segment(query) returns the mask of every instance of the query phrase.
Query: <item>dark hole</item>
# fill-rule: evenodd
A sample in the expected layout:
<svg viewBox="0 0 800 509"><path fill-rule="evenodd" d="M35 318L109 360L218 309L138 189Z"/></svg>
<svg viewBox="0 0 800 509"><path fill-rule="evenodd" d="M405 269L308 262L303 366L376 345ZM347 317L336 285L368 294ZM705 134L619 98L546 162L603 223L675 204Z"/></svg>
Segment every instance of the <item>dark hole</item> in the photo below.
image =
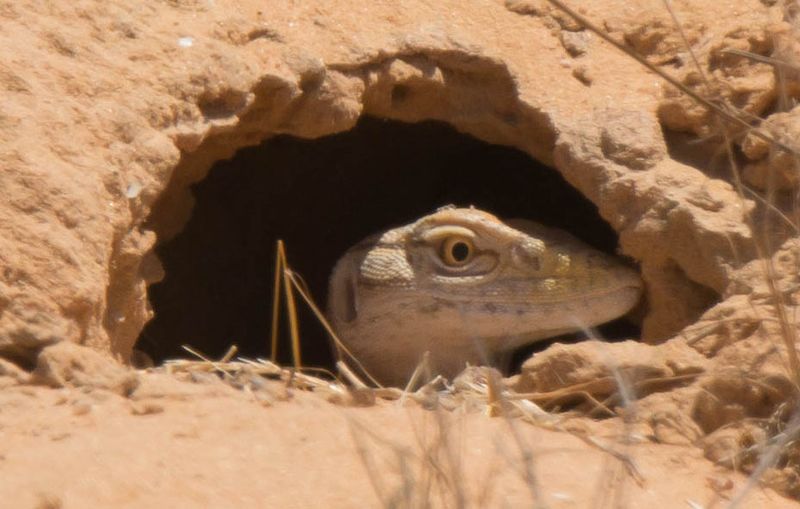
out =
<svg viewBox="0 0 800 509"><path fill-rule="evenodd" d="M558 173L516 149L484 143L436 121L408 124L365 117L351 131L311 141L280 135L254 147L241 150L231 160L217 162L205 179L192 187L196 201L192 216L181 233L157 248L167 274L164 280L148 289L155 316L141 334L137 347L159 362L169 358L190 356L180 347L188 344L211 356L219 357L234 343L244 357L268 356L275 243L279 237L286 242L289 264L302 276L321 308L325 307L328 276L334 264L347 248L372 233L409 222L446 204L474 205L505 218L523 217L568 230L591 245L612 253L618 244L615 233L598 215L595 206L565 182ZM312 366L332 367L332 357L324 331L304 305L300 306L303 363ZM283 330L279 360L288 365L291 351ZM458 260L466 255L459 246L453 254Z"/></svg>

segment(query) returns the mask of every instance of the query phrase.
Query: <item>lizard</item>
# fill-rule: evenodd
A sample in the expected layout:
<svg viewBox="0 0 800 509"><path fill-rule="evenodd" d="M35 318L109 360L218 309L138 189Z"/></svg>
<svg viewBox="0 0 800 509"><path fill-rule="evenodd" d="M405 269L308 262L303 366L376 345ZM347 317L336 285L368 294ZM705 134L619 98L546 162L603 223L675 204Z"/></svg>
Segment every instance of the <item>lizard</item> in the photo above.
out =
<svg viewBox="0 0 800 509"><path fill-rule="evenodd" d="M405 386L426 352L432 372L451 379L469 364L476 365L494 363L520 346L604 323L627 313L639 301L644 286L637 271L616 257L597 250L566 232L527 220L503 220L480 209L446 206L409 224L367 237L346 251L334 266L329 282L327 317L342 343L372 377L383 385Z"/></svg>

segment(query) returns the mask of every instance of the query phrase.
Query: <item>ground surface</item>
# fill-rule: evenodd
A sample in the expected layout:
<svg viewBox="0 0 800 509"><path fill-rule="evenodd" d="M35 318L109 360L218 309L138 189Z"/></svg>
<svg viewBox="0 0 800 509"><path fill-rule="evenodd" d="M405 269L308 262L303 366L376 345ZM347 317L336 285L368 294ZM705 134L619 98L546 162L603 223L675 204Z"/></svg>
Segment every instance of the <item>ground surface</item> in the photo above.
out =
<svg viewBox="0 0 800 509"><path fill-rule="evenodd" d="M369 2L350 0L294 2L176 0L145 2L0 0L0 336L0 506L13 508L406 506L545 507L727 507L795 507L800 496L800 452L796 444L799 370L792 372L789 354L797 337L798 273L796 166L788 152L746 130L728 127L732 156L727 158L717 117L545 2L508 0ZM146 288L164 275L153 247L180 233L192 212L191 184L204 179L214 163L279 134L311 139L348 130L364 115L407 122L438 120L485 142L515 147L554 169L592 204L619 237L620 250L640 267L647 291L637 342L555 346L530 359L505 386L557 412L566 408L579 413L523 419L486 416L486 404L456 402L437 412L428 402L328 403L329 391L305 392L276 382L250 381L239 390L209 375L138 373L127 367L143 327L153 316ZM796 4L788 1L671 1L677 24L661 1L582 1L581 13L698 94L738 107L737 116L788 143L798 138ZM385 206L366 192L352 200L353 222ZM765 485L748 489L746 473ZM500 178L489 166L485 179Z"/></svg>
<svg viewBox="0 0 800 509"><path fill-rule="evenodd" d="M553 431L520 421L488 417L478 410L438 412L420 409L417 404L382 403L366 408L349 408L328 403L318 396L292 390L289 400L268 403L215 381L179 382L161 375L148 375L131 400L104 390L53 389L27 386L5 388L0 395L0 496L4 507L27 508L144 507L376 507L393 499L403 507L428 500L435 507L454 507L461 496L470 507L529 507L533 498L552 507L610 507L615 499L627 507L721 507L742 490L747 478L707 461L696 447L655 445L646 439L622 449L618 438L625 433L618 423L594 428L591 434L599 441L629 455L642 479L638 482L617 459L568 433ZM749 492L742 507L790 508L798 506L773 492L757 488ZM272 382L261 393L283 394L281 384ZM535 481L527 482L523 453L531 455L528 464ZM440 431L446 430L447 444L441 445ZM570 426L580 430L580 420Z"/></svg>

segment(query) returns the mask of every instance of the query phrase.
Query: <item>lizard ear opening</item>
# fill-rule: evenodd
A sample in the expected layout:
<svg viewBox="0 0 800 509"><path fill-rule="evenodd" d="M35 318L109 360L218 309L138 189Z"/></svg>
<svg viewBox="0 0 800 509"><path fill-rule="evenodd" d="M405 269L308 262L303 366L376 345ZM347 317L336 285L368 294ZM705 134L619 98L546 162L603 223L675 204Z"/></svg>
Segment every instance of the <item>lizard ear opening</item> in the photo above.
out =
<svg viewBox="0 0 800 509"><path fill-rule="evenodd" d="M358 299L356 281L357 274L352 265L337 265L331 278L330 293L334 298L329 299L331 306L330 312L336 321L349 323L356 319L358 315Z"/></svg>

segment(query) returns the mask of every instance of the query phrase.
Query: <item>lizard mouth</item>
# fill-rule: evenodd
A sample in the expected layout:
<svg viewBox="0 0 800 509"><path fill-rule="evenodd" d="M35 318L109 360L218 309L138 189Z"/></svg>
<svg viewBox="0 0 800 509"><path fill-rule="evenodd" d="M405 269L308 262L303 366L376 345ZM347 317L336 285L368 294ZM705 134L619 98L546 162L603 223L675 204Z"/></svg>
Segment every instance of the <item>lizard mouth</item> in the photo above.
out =
<svg viewBox="0 0 800 509"><path fill-rule="evenodd" d="M506 282L509 288L514 287L513 291L496 292L483 289L462 288L458 291L434 289L428 289L428 295L435 299L455 305L467 305L471 303L491 303L497 306L513 308L563 304L567 306L572 303L597 301L598 306L609 300L630 302L630 307L634 306L642 296L644 286L638 275L627 280L597 288L588 287L565 280L551 280L553 284L548 284L549 280L543 279L536 282L529 280L519 280L515 286L511 281Z"/></svg>
<svg viewBox="0 0 800 509"><path fill-rule="evenodd" d="M637 299L641 297L644 287L643 283L639 280L622 283L608 288L583 291L583 295L588 298L600 298L611 297L618 294L625 294L630 293L635 295Z"/></svg>

